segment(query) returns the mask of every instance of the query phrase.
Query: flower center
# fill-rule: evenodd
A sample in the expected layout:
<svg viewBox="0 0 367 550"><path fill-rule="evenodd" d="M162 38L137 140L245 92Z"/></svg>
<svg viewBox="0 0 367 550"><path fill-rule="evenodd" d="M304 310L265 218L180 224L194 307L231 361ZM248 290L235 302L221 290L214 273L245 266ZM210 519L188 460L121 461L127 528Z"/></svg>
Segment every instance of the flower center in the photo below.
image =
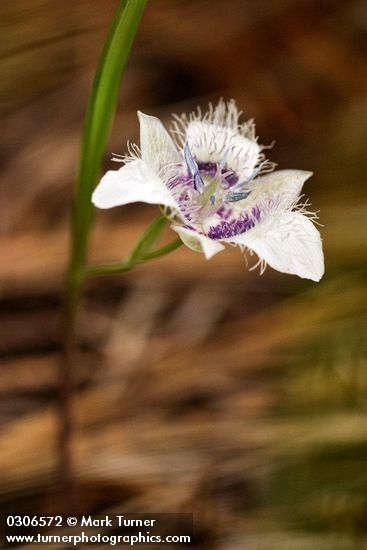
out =
<svg viewBox="0 0 367 550"><path fill-rule="evenodd" d="M226 154L220 162L202 161L194 157L187 142L184 147L184 156L185 162L182 166L182 172L174 177L168 182L168 186L175 198L183 215L190 224L205 232L207 227L219 220L229 224L235 210L233 203L245 199L250 192L244 189L245 182L239 181L239 176L226 165ZM250 220L246 220L245 227L251 224Z"/></svg>

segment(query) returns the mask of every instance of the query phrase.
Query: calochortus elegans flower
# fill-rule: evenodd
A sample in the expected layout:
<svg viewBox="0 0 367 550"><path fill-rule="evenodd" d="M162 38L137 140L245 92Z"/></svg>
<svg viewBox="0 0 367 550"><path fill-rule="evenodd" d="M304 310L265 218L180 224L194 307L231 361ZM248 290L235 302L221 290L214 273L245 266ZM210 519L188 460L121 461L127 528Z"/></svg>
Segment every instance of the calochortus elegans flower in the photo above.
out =
<svg viewBox="0 0 367 550"><path fill-rule="evenodd" d="M264 148L256 140L254 122L240 122L240 114L233 100L225 103L222 99L216 107L210 105L207 113L203 115L200 110L190 115L175 116L170 135L159 119L139 112L140 130L140 148L130 145L130 155L123 158L125 165L118 170L106 172L93 194L92 201L98 208L109 208L135 202L142 202L160 205L183 242L191 249L202 252L208 260L225 248L225 244L236 245L245 251L256 252L262 272L267 264L278 271L318 281L324 273L324 262L320 235L313 222L316 216L306 210L306 204L299 204L302 186L313 173L300 170L274 170L274 165L265 159Z"/></svg>

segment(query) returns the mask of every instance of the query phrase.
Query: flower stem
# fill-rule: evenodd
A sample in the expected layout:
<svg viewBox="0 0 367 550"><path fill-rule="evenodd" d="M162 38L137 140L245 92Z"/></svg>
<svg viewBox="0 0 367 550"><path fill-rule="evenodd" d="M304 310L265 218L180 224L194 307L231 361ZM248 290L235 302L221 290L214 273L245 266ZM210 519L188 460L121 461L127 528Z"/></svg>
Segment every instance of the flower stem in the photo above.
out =
<svg viewBox="0 0 367 550"><path fill-rule="evenodd" d="M154 259L168 254L172 252L178 248L183 245L183 243L180 238L177 238L177 239L158 249L152 252L149 252L144 255L143 260L145 261Z"/></svg>
<svg viewBox="0 0 367 550"><path fill-rule="evenodd" d="M84 274L87 278L103 275L117 274L128 271L133 268L136 264L163 256L173 251L183 244L181 240L177 239L166 245L154 251L150 251L159 238L167 222L166 216L160 216L149 226L140 238L130 254L126 259L120 262L102 265L92 266L86 268Z"/></svg>
<svg viewBox="0 0 367 550"><path fill-rule="evenodd" d="M73 484L71 443L72 439L73 415L72 411L73 377L75 362L75 327L78 303L85 276L85 267L90 231L93 219L93 206L91 202L91 195L98 180L105 148L116 104L121 77L127 61L134 37L143 13L147 0L127 0L121 1L111 25L105 45L98 65L87 110L83 134L78 177L75 189L72 218L71 246L63 312L62 353L59 369L59 414L60 422L58 446L59 450L59 472L61 492L65 507L69 506L69 512L72 501L71 491Z"/></svg>
<svg viewBox="0 0 367 550"><path fill-rule="evenodd" d="M170 243L152 252L148 252L139 259L131 263L131 256L121 262L112 263L103 265L91 266L86 269L86 277L90 278L95 276L116 274L126 272L132 269L136 264L151 260L168 254L180 247L183 243L179 238Z"/></svg>

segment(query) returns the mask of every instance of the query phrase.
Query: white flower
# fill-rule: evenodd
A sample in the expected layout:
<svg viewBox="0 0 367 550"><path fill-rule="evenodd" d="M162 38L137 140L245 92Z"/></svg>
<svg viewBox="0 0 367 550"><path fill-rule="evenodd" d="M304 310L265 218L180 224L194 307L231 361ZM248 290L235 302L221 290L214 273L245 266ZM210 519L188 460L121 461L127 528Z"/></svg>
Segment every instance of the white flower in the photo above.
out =
<svg viewBox="0 0 367 550"><path fill-rule="evenodd" d="M287 170L273 171L274 166L265 159L262 146L256 141L253 121L239 123L240 114L233 100L227 103L221 100L215 108L211 107L203 117L199 111L188 116L175 117L172 133L175 139L167 132L159 119L139 112L140 128L140 155L137 146L130 147L131 157L125 157L125 165L117 171L108 171L93 193L92 200L98 208L108 208L139 201L162 205L167 215L172 221L172 228L187 246L194 250L203 252L208 259L224 249L224 244L228 243L256 253L263 270L267 264L279 271L318 281L324 273L324 263L320 234L312 222L312 217L302 205L297 205L304 181L313 173L299 170Z"/></svg>

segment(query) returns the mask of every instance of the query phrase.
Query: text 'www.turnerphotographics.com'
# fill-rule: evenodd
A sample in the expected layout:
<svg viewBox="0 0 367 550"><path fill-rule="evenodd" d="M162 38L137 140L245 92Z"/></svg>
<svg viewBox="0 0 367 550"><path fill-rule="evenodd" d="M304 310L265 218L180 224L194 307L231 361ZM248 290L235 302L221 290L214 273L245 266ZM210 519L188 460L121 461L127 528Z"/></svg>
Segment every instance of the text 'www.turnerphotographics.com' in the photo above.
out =
<svg viewBox="0 0 367 550"><path fill-rule="evenodd" d="M151 544L169 545L176 544L189 545L193 543L193 514L132 514L114 513L101 516L83 515L55 515L51 516L23 515L12 514L4 517L2 523L2 540L7 545L32 544L70 544L74 546L81 544L98 544L136 546Z"/></svg>

